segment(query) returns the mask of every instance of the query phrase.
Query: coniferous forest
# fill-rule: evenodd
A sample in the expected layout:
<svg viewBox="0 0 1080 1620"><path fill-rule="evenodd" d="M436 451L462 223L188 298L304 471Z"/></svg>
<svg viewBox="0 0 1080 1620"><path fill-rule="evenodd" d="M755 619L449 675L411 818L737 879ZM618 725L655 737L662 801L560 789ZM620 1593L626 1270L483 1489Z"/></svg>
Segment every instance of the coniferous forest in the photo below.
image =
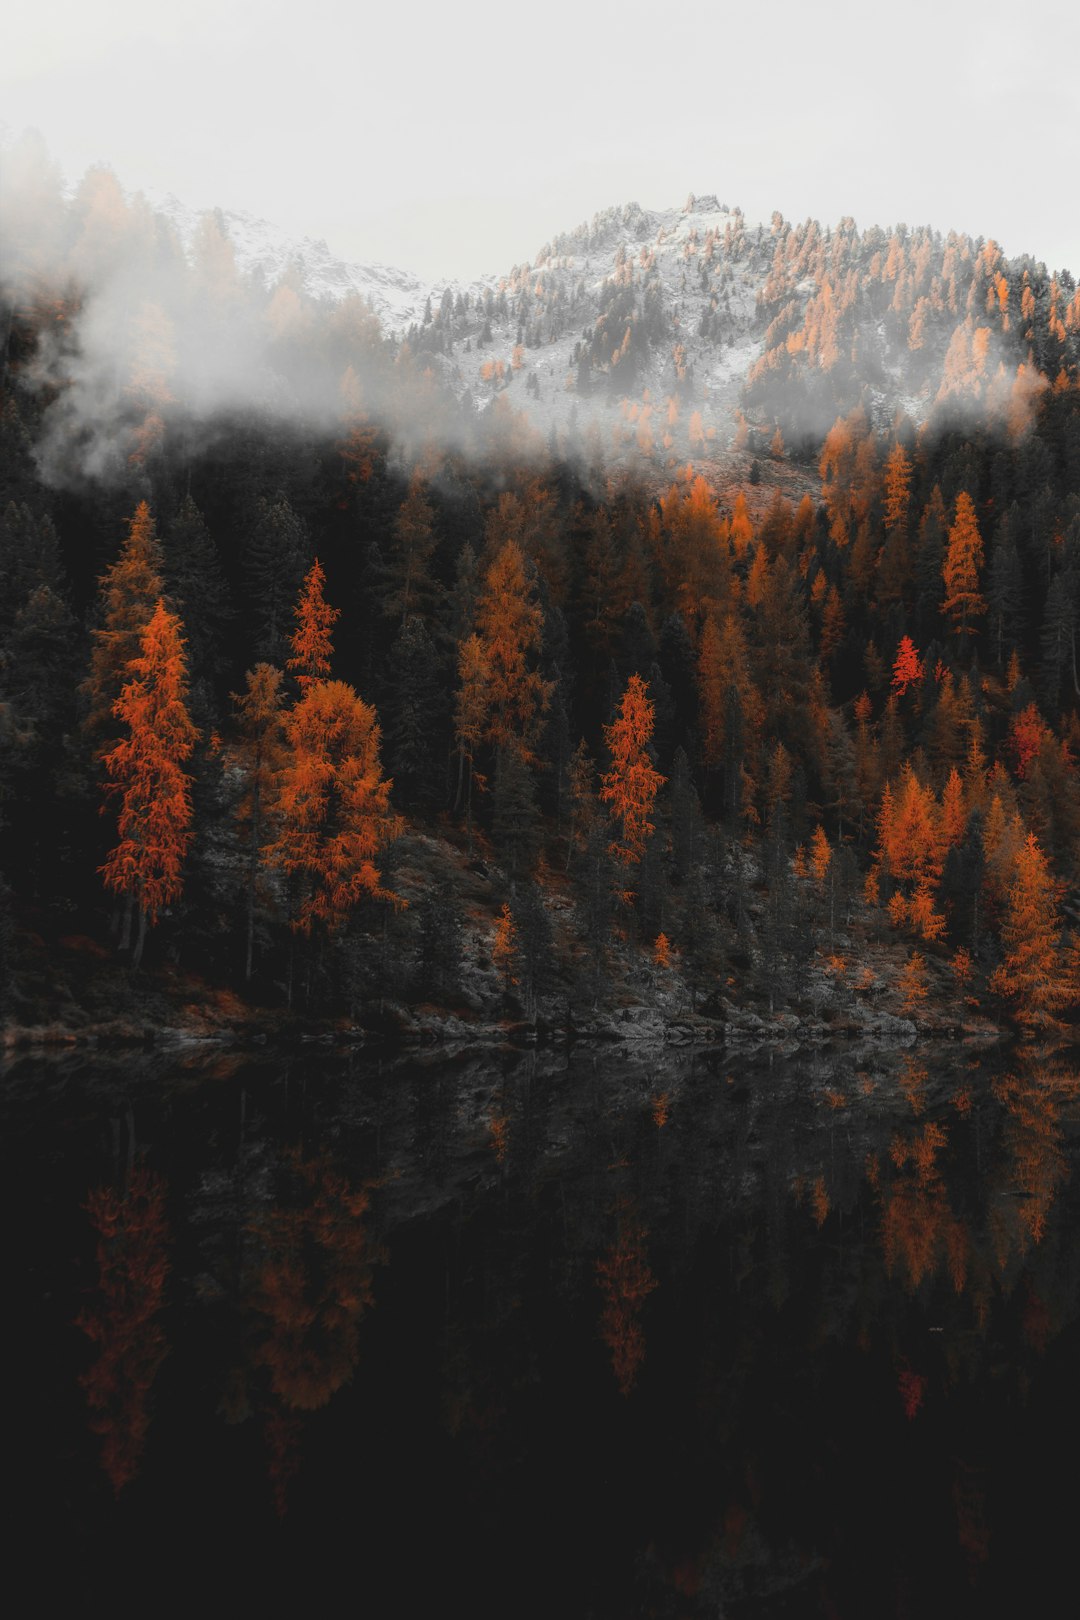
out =
<svg viewBox="0 0 1080 1620"><path fill-rule="evenodd" d="M619 234L643 229L629 209L599 217L482 295L449 297L401 336L385 336L367 305L244 280L215 216L186 256L161 219L97 170L66 200L42 169L33 201L36 233L6 289L0 493L0 784L4 1017L12 1031L140 1037L147 1027L218 1033L293 1026L417 1038L520 1029L550 1035L732 1029L821 1031L1068 1023L1080 983L1080 910L1080 294L1068 278L961 236L743 223L685 234L678 273L703 299L698 346L733 341L732 289L756 288L748 325L757 347L728 430L717 430L649 243L632 258ZM572 408L541 431L530 411L543 349L581 326L560 395ZM596 288L574 279L573 253L612 245L610 275ZM256 356L258 383L231 396L221 380ZM478 392L456 386L475 359ZM93 301L107 266L113 298ZM666 377L663 401L641 379Z"/></svg>

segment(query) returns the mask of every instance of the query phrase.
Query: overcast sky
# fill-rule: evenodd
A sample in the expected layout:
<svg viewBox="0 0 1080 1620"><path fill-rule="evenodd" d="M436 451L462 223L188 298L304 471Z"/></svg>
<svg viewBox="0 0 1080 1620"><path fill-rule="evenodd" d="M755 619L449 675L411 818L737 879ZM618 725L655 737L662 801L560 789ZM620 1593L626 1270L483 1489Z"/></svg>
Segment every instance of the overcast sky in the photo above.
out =
<svg viewBox="0 0 1080 1620"><path fill-rule="evenodd" d="M548 0L534 5L471 0L372 7L359 0L170 0L33 0L8 19L0 62L0 114L10 136L35 126L70 179L103 160L129 189L164 188L196 207L220 205L263 215L299 235L322 236L341 257L397 264L424 274L472 277L530 259L545 238L616 202L675 207L694 189L766 220L775 207L788 217L959 228L1080 273L1080 2L1055 0L1026 8L991 0L902 0L872 8L845 0L771 0L767 6L721 0Z"/></svg>

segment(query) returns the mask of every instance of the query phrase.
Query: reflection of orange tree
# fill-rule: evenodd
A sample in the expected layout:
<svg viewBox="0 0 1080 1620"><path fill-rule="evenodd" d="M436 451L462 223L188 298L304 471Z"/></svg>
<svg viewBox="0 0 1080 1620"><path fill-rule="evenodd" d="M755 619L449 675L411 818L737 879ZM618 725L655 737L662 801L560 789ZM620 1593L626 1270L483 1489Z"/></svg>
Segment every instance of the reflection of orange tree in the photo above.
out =
<svg viewBox="0 0 1080 1620"><path fill-rule="evenodd" d="M633 1388L646 1350L640 1316L645 1298L658 1284L649 1267L645 1249L646 1232L625 1202L620 1206L617 1241L597 1263L596 1269L604 1301L600 1325L601 1336L611 1351L613 1368L620 1393L627 1396Z"/></svg>
<svg viewBox="0 0 1080 1620"><path fill-rule="evenodd" d="M902 1261L911 1290L918 1288L925 1278L933 1276L943 1257L956 1292L963 1292L968 1272L970 1243L965 1224L954 1214L938 1157L947 1143L947 1128L939 1122L931 1120L893 1138L889 1155L897 1173L889 1185L879 1182L882 1210L882 1237L885 1263L890 1275ZM920 1118L925 1104L922 1092L927 1072L909 1062L900 1081L916 1118Z"/></svg>
<svg viewBox="0 0 1080 1620"><path fill-rule="evenodd" d="M117 1493L137 1474L150 1421L149 1394L168 1346L159 1318L168 1268L164 1181L140 1165L135 1168L122 1195L107 1186L90 1191L85 1207L98 1233L96 1257L99 1271L98 1296L78 1317L78 1326L101 1348L96 1362L80 1377L91 1411L91 1427L103 1437L102 1465Z"/></svg>
<svg viewBox="0 0 1080 1620"><path fill-rule="evenodd" d="M313 1410L322 1406L350 1379L359 1355L359 1324L365 1309L373 1304L371 1277L374 1255L363 1224L369 1201L367 1191L355 1189L323 1160L304 1161L297 1155L290 1160L295 1203L273 1210L256 1228L267 1250L251 1301L266 1327L255 1358L269 1370L272 1389L288 1409Z"/></svg>
<svg viewBox="0 0 1080 1620"><path fill-rule="evenodd" d="M995 1094L1008 1111L1009 1117L1004 1136L1013 1191L1022 1195L1008 1203L1015 1212L1017 1247L1021 1254L1044 1237L1049 1210L1059 1186L1069 1171L1062 1145L1062 1129L1059 1116L1062 1101L1075 1098L1080 1081L1060 1059L1032 1053L1017 1074L1007 1074L994 1083Z"/></svg>

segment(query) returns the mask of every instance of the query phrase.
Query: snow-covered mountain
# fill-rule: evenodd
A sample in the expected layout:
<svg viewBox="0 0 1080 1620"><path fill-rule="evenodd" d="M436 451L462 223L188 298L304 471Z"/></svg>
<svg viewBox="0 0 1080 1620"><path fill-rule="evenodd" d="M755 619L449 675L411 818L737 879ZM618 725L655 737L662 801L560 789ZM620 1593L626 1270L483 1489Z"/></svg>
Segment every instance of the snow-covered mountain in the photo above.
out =
<svg viewBox="0 0 1080 1620"><path fill-rule="evenodd" d="M428 298L437 306L447 286L454 295L465 286L455 281L426 282L409 271L376 263L357 264L334 256L324 239L293 236L271 222L244 212L220 209L215 212L233 248L240 273L260 278L269 289L291 275L306 294L315 299L340 299L355 293L369 302L387 335L398 336L414 324L422 322ZM190 248L205 212L192 209L172 194L152 191L143 193L152 210L166 220L186 250Z"/></svg>
<svg viewBox="0 0 1080 1620"><path fill-rule="evenodd" d="M811 454L835 419L859 407L881 429L904 417L916 425L939 408L1017 413L1030 391L1056 375L1080 343L1080 295L1069 277L1052 278L1031 259L1006 260L994 243L907 226L858 230L850 218L826 228L816 222L754 221L713 194L689 197L681 207L651 211L633 203L609 209L543 245L532 260L468 287L449 280L430 283L399 269L337 260L322 240L295 239L250 214L220 213L240 269L271 287L285 278L314 300L336 300L355 292L370 302L387 336L407 345L413 358L477 413L509 404L548 439L563 433L589 439L605 460L650 460L660 471L688 458L738 464L802 446ZM170 196L148 199L189 247L202 218Z"/></svg>

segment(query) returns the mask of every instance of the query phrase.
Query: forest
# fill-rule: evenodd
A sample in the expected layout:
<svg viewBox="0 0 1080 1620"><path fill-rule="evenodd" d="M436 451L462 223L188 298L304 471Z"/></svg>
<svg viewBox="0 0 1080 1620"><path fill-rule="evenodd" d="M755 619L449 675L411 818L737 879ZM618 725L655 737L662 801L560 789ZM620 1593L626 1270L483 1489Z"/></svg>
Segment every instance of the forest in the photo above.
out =
<svg viewBox="0 0 1080 1620"><path fill-rule="evenodd" d="M424 1037L495 1030L545 1035L750 1027L761 1031L988 1024L1052 1031L1070 1022L1080 986L1080 296L1071 280L967 238L787 226L687 237L683 275L707 290L698 339L723 346L735 278L757 274L752 324L758 349L728 436L706 427L708 403L644 243L635 261L615 231L611 275L597 292L574 280L575 238L559 239L485 301L449 298L402 338L384 335L368 306L244 283L212 215L192 259L99 173L68 200L53 196L50 256L32 242L4 284L0 489L0 993L11 1038L283 1029ZM605 404L601 427L535 426L531 358L580 325L566 396ZM92 294L104 263L153 267L170 300L128 296L107 324ZM484 398L455 390L454 366L479 352ZM665 404L641 381L652 356L668 367ZM227 381L257 354L259 386L230 394Z"/></svg>

